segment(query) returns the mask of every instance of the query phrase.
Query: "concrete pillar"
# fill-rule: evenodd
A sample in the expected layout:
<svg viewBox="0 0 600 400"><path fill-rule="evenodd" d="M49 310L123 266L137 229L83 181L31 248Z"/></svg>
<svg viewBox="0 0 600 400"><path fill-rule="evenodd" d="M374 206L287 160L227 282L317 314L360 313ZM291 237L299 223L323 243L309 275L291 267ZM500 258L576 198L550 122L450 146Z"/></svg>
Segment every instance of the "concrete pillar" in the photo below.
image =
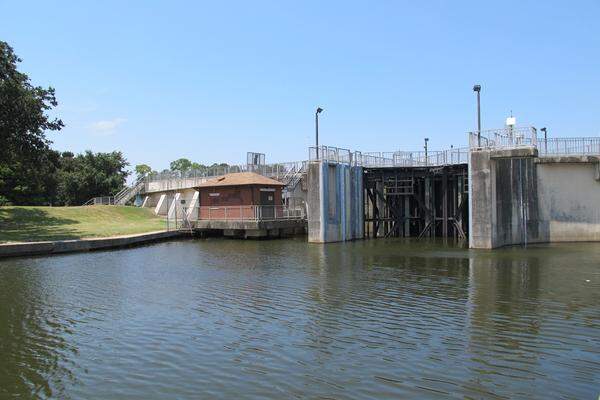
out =
<svg viewBox="0 0 600 400"><path fill-rule="evenodd" d="M315 243L323 243L352 240L364 237L364 208L362 174L362 167L352 167L346 164L331 163L324 161L316 161L309 164L307 177L308 181L307 207L308 221L308 241Z"/></svg>

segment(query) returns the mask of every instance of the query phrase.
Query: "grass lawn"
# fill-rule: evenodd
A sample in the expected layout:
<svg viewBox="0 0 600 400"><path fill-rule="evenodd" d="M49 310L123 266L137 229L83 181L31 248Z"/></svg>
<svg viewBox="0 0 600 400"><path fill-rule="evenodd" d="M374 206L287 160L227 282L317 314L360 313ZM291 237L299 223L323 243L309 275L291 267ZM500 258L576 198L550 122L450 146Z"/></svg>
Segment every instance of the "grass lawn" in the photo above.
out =
<svg viewBox="0 0 600 400"><path fill-rule="evenodd" d="M0 210L0 243L9 242L25 242L103 237L141 233L161 230L165 229L165 220L154 215L151 209L125 206L46 207L30 206L2 206Z"/></svg>

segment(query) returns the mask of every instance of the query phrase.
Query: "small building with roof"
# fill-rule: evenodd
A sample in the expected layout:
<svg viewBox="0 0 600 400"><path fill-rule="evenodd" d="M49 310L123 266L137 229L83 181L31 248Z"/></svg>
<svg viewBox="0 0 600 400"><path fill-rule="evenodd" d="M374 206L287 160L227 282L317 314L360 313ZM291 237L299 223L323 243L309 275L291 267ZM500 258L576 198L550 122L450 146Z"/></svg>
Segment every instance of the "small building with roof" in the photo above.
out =
<svg viewBox="0 0 600 400"><path fill-rule="evenodd" d="M282 191L284 184L276 180L251 172L229 173L206 181L194 187L198 192L199 207L198 220L263 220L276 219L283 212Z"/></svg>

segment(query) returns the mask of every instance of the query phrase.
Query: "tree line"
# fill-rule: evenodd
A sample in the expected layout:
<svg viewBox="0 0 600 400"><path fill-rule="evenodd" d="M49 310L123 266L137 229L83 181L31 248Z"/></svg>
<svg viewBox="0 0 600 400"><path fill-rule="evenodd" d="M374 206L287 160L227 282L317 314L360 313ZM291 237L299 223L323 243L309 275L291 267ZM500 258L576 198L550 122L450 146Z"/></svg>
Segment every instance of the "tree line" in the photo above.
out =
<svg viewBox="0 0 600 400"><path fill-rule="evenodd" d="M52 149L51 142L46 135L48 131L59 131L66 125L58 118L49 116L49 112L58 105L54 88L48 87L34 86L27 75L16 68L21 60L6 42L0 41L0 205L80 205L95 196L113 196L123 188L130 173L127 169L129 164L121 152L115 151L106 153L87 151L80 154ZM189 170L206 171L215 167L227 167L227 164L205 165L181 158L170 163L170 169L164 171L183 175ZM135 165L135 172L138 178L154 172L147 164Z"/></svg>

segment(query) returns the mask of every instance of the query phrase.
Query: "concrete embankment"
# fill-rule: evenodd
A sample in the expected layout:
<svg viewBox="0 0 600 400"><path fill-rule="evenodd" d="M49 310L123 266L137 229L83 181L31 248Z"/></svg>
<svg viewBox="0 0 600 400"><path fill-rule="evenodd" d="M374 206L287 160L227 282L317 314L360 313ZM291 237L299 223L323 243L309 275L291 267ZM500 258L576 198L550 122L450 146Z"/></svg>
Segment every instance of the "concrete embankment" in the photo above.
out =
<svg viewBox="0 0 600 400"><path fill-rule="evenodd" d="M74 252L80 252L116 248L129 247L172 238L184 235L182 231L157 231L147 233L104 238L94 238L74 240L10 243L0 244L0 258L22 256L47 255Z"/></svg>

